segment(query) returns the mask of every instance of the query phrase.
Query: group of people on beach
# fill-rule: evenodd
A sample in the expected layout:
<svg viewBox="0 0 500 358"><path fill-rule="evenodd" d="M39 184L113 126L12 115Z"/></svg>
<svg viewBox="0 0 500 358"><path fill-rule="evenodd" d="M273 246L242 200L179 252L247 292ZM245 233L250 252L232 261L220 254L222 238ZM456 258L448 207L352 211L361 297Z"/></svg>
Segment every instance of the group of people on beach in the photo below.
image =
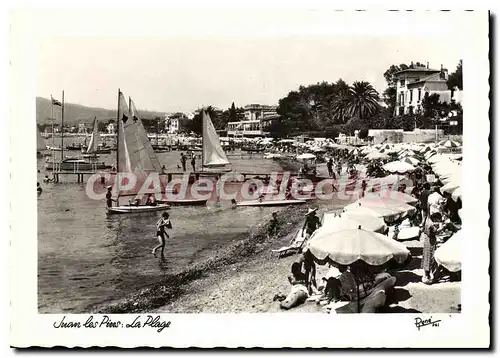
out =
<svg viewBox="0 0 500 358"><path fill-rule="evenodd" d="M196 156L194 152L192 151L190 154L190 156L187 152L186 154L182 152L180 154L180 159L182 167L182 169L185 173L186 169L186 164L189 156L192 157L190 163L192 167L192 171L195 172L196 170Z"/></svg>

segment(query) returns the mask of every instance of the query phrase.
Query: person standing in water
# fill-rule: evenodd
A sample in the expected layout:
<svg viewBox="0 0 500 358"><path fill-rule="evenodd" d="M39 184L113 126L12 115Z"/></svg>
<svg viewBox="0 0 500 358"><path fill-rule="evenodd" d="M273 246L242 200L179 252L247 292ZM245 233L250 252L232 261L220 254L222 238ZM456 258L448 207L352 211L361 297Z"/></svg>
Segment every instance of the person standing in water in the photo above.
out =
<svg viewBox="0 0 500 358"><path fill-rule="evenodd" d="M182 168L185 173L186 169L186 163L187 159L185 155L183 154L185 153L181 153L181 160Z"/></svg>
<svg viewBox="0 0 500 358"><path fill-rule="evenodd" d="M196 163L196 157L194 153L192 154L191 163L193 171L194 172L197 170L195 169Z"/></svg>
<svg viewBox="0 0 500 358"><path fill-rule="evenodd" d="M106 203L108 208L111 208L113 202L117 202L117 200L113 199L112 200L112 196L111 189L112 191L112 186L108 186L107 188L106 199Z"/></svg>
<svg viewBox="0 0 500 358"><path fill-rule="evenodd" d="M156 227L157 225L157 231L156 233L159 243L152 251L152 255L156 256L156 251L161 248L161 257L164 258L164 254L165 242L166 238L170 238L166 231L166 229L171 229L172 227L169 217L169 215L167 212L163 212L162 216L157 222Z"/></svg>

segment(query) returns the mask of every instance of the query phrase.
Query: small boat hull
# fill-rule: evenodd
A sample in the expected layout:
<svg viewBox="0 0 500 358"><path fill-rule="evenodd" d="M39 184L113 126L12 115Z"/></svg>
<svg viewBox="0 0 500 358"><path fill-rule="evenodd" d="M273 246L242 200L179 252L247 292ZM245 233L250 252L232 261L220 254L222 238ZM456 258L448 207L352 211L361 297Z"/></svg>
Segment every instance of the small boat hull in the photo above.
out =
<svg viewBox="0 0 500 358"><path fill-rule="evenodd" d="M307 200L297 200L293 199L295 200L271 200L263 201L255 200L251 200L240 202L235 205L239 206L279 206L296 205L305 204Z"/></svg>
<svg viewBox="0 0 500 358"><path fill-rule="evenodd" d="M174 205L181 206L201 206L206 205L206 204L208 200L206 199L178 199L175 199L171 200L165 200L157 201L162 204L166 204L174 206Z"/></svg>
<svg viewBox="0 0 500 358"><path fill-rule="evenodd" d="M158 204L160 205L153 206L139 205L141 206L125 205L107 208L109 214L124 214L137 213L152 212L166 210L170 208L170 205L166 204Z"/></svg>

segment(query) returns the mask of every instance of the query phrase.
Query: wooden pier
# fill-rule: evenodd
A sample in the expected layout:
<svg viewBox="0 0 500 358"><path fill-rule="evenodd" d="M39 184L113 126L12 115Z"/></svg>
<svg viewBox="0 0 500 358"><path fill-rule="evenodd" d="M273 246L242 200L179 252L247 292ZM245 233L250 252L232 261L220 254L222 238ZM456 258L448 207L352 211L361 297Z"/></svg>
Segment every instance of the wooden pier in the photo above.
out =
<svg viewBox="0 0 500 358"><path fill-rule="evenodd" d="M167 182L171 182L174 177L181 177L186 174L190 174L190 182L198 179L201 177L211 177L218 178L224 175L232 173L238 174L243 176L243 181L251 179L269 180L272 174L268 173L249 173L231 172L199 171L194 172L171 172L159 173L159 177L166 176L167 178ZM53 183L60 183L63 175L67 178L76 177L76 183L84 183L86 178L96 174L101 175L101 181L104 185L106 175L114 176L118 173L110 171L65 171L61 170L52 172ZM297 173L290 173L290 176L297 176Z"/></svg>

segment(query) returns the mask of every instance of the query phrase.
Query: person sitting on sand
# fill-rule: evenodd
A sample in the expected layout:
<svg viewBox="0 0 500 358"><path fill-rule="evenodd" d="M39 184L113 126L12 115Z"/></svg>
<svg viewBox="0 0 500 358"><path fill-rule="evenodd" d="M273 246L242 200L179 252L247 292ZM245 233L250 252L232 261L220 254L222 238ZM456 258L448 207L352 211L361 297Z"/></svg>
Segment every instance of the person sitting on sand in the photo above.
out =
<svg viewBox="0 0 500 358"><path fill-rule="evenodd" d="M39 182L37 182L37 193L40 194L42 193L42 187L41 187Z"/></svg>
<svg viewBox="0 0 500 358"><path fill-rule="evenodd" d="M43 182L47 183L52 182L52 179L49 178L48 175L45 175L44 180L43 178Z"/></svg>
<svg viewBox="0 0 500 358"><path fill-rule="evenodd" d="M273 212L272 214L272 218L269 225L268 230L268 237L270 238L277 234L279 231L279 223L278 219L277 212Z"/></svg>
<svg viewBox="0 0 500 358"><path fill-rule="evenodd" d="M291 271L292 275L287 277L292 287L290 292L286 299L280 303L280 308L288 310L289 309L300 305L305 302L308 297L308 291L306 285L306 279L304 274L301 269L301 264L297 262L292 263Z"/></svg>
<svg viewBox="0 0 500 358"><path fill-rule="evenodd" d="M389 290L393 288L397 279L384 271L373 275L367 264L362 261L357 261L349 266L346 270L344 267L341 271L343 271L336 282L340 284L340 290L336 289L333 291L340 292L340 296L333 299L351 302L340 309L344 312L363 313L375 313L377 310L385 305Z"/></svg>

